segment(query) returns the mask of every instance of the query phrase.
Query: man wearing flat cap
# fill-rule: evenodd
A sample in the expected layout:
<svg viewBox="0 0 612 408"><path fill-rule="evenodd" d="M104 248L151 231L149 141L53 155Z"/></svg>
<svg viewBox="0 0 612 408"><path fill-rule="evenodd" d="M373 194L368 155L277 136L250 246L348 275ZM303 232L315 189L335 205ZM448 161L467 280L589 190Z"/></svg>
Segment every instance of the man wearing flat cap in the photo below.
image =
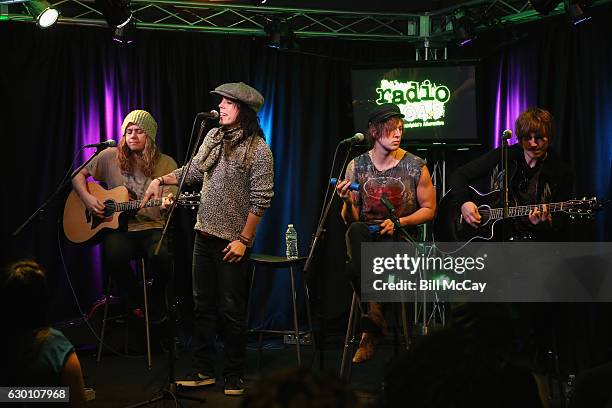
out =
<svg viewBox="0 0 612 408"><path fill-rule="evenodd" d="M262 95L252 87L241 82L221 84L211 93L221 97L219 105L219 127L211 129L206 136L186 175L186 183L202 183L201 200L197 216L192 272L195 313L195 351L192 372L176 383L186 387L210 385L216 383L214 362L216 354L215 342L217 334L222 334L224 345L223 373L226 395L241 395L244 391L244 376L247 330L245 319L248 293L248 254L253 243L257 226L265 211L270 205L273 194L273 159L257 117L257 113L264 103ZM147 196L160 196L159 187L169 184L176 185L186 169L180 168L150 183Z"/></svg>
<svg viewBox="0 0 612 408"><path fill-rule="evenodd" d="M393 206L402 227L412 235L416 235L417 226L433 219L435 212L436 196L427 167L422 159L400 148L400 144L404 129L403 115L397 105L389 103L376 106L370 113L368 123L368 138L373 146L370 150L351 161L347 167L344 180L337 184L336 191L344 202L341 214L344 221L350 225L346 234L347 252L349 259L349 276L354 287L358 292L359 288L361 242L384 242L401 240L395 229L393 221L389 217L389 212L381 200L384 196ZM368 314L371 326L378 329L368 332L365 324L359 348L352 359L356 363L372 358L376 334L386 331L386 324L379 304L370 301L368 305ZM350 184L356 182L362 187L357 191L349 191ZM371 234L368 226L377 225L381 230Z"/></svg>
<svg viewBox="0 0 612 408"><path fill-rule="evenodd" d="M151 114L144 110L133 110L126 116L121 126L122 136L118 146L105 149L90 162L73 180L74 188L87 208L96 216L103 217L105 206L97 197L90 193L86 179L90 176L97 180L105 183L109 189L125 186L134 200L142 198L146 188L152 179L176 169L177 165L174 159L160 152L155 142L157 131L157 123ZM158 256L152 255L164 225L163 215L159 207L141 208L137 213L127 218L127 231L120 229L105 233L102 248L102 258L105 272L113 277L123 298L136 317L143 317L142 307L143 295L131 266L130 260L146 257L154 283L152 289L152 307L156 313L164 310L162 303L164 298L165 278L171 264L165 240ZM176 192L176 188L166 187L161 193L166 194Z"/></svg>

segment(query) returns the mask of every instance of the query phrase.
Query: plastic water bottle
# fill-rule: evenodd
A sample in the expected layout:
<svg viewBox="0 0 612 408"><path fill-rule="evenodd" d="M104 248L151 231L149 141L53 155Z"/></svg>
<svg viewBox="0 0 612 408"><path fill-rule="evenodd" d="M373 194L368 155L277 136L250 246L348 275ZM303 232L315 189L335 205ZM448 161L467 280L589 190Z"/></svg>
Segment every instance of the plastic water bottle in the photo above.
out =
<svg viewBox="0 0 612 408"><path fill-rule="evenodd" d="M297 233L293 225L294 224L289 224L287 228L285 236L286 246L286 257L289 259L293 259L298 258L298 242Z"/></svg>

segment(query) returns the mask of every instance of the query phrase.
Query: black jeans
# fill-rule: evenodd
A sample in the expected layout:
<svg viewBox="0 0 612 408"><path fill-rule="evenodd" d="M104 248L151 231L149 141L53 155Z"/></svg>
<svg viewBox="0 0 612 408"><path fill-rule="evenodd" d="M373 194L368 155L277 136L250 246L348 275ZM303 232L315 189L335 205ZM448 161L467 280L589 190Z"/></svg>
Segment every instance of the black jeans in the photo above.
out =
<svg viewBox="0 0 612 408"><path fill-rule="evenodd" d="M153 286L151 292L151 299L153 303L162 302L169 269L171 265L166 238L163 242L159 254L155 257L154 252L161 233L161 229L149 229L140 231L112 231L105 236L103 246L103 263L105 272L111 276L115 281L121 296L125 298L127 306L131 308L141 307L143 302L142 290L139 286L135 274L130 265L131 260L138 260L143 257L146 259L146 265L149 276L153 278Z"/></svg>
<svg viewBox="0 0 612 408"><path fill-rule="evenodd" d="M214 361L216 353L216 335L222 337L224 348L223 376L244 376L247 333L246 320L245 322L248 297L249 272L248 249L241 262L233 263L223 261L223 250L230 242L213 236L206 236L196 233L194 245L192 274L195 318L194 323L194 337L195 341L194 370L215 376Z"/></svg>
<svg viewBox="0 0 612 408"><path fill-rule="evenodd" d="M361 243L366 242L393 242L397 241L395 235L387 235L381 236L379 233L371 234L368 229L368 224L361 222L353 222L348 228L345 236L348 261L348 278L356 293L360 294L360 286L361 278L360 274L361 268Z"/></svg>

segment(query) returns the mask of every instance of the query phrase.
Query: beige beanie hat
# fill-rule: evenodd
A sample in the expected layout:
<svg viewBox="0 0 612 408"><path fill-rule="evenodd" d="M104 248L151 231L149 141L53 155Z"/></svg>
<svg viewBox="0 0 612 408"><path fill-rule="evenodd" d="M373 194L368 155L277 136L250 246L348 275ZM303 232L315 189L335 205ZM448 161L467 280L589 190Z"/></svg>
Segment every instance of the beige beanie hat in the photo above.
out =
<svg viewBox="0 0 612 408"><path fill-rule="evenodd" d="M153 117L150 113L144 110L133 110L126 116L123 122L121 127L122 135L125 135L126 130L128 126L132 123L137 125L144 130L153 143L156 139L157 127L158 127L157 123Z"/></svg>

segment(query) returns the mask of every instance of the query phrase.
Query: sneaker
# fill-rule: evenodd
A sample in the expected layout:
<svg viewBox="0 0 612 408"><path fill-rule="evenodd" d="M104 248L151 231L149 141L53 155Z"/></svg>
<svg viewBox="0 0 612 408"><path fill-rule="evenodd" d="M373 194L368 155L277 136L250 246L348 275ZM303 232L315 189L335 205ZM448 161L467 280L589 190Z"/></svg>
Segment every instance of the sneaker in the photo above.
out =
<svg viewBox="0 0 612 408"><path fill-rule="evenodd" d="M215 384L216 380L215 377L196 371L191 371L185 378L181 380L177 380L176 383L177 385L185 387L197 387Z"/></svg>
<svg viewBox="0 0 612 408"><path fill-rule="evenodd" d="M238 396L244 394L245 389L244 388L244 380L237 376L232 376L225 379L225 383L224 394L230 396Z"/></svg>

